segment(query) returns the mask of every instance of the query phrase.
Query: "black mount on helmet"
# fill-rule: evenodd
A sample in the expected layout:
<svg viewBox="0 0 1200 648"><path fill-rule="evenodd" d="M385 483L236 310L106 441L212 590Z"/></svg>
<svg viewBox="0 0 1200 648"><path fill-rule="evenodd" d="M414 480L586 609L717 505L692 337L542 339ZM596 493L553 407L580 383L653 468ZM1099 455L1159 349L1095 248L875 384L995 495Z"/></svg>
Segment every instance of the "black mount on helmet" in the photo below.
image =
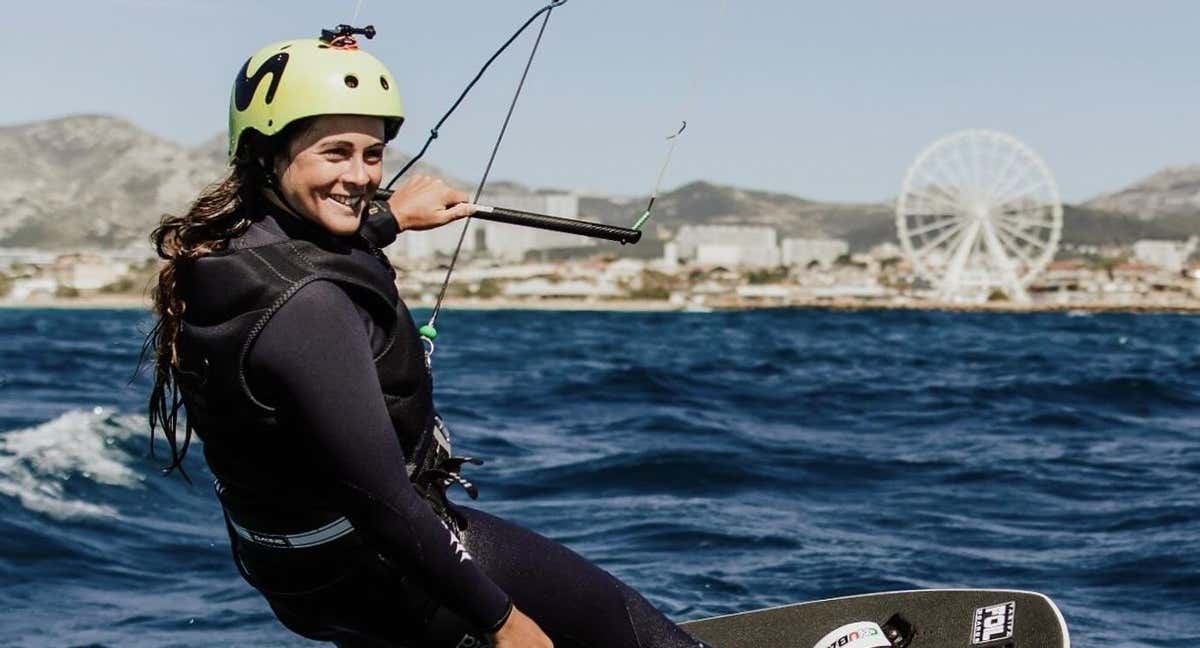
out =
<svg viewBox="0 0 1200 648"><path fill-rule="evenodd" d="M338 41L349 38L352 43L355 36L360 35L364 36L368 39L373 39L377 32L372 24L362 28L358 28L345 24L339 24L333 29L322 29L321 32L320 40L332 45L339 45Z"/></svg>

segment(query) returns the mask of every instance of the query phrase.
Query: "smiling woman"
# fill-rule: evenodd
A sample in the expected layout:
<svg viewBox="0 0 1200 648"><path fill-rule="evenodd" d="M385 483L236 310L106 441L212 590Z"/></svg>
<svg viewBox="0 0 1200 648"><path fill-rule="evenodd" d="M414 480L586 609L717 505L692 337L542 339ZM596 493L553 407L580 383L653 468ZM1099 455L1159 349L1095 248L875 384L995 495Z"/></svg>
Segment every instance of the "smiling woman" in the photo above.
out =
<svg viewBox="0 0 1200 648"><path fill-rule="evenodd" d="M355 234L360 227L360 216L370 195L380 184L384 145L384 124L377 118L353 115L335 115L311 119L291 140L285 155L276 157L274 171L279 180L279 192L269 198L311 219L335 235L343 236Z"/></svg>
<svg viewBox="0 0 1200 648"><path fill-rule="evenodd" d="M282 624L302 636L346 646L493 646L497 648L692 648L702 645L654 609L642 596L566 548L523 528L448 500L445 489L456 482L475 498L477 489L458 473L474 459L452 456L447 429L434 407L432 381L417 329L394 283L394 269L379 251L403 230L433 228L473 213L465 194L429 177L413 177L385 201L375 201L385 148L404 118L391 74L344 32L322 38L277 43L252 56L237 76L230 107L230 176L200 196L186 215L166 218L151 236L164 263L155 295L157 323L146 343L155 350L155 384L150 397L150 420L171 445L172 468L180 468L192 433L200 435L224 513L235 563L245 580L261 592ZM187 415L181 440L177 415L182 407Z"/></svg>

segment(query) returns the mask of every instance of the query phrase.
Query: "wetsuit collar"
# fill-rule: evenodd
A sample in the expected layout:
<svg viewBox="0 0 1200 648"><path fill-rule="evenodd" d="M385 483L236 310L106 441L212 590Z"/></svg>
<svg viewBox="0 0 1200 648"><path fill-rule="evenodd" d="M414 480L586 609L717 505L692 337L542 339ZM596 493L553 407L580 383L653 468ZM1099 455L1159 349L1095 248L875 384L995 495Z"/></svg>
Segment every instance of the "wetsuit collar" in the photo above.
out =
<svg viewBox="0 0 1200 648"><path fill-rule="evenodd" d="M265 200L262 209L263 217L258 224L273 234L288 238L308 240L326 247L339 248L356 247L355 242L361 239L358 235L364 219L360 218L359 228L355 233L344 236L338 236L333 234L316 224L302 218Z"/></svg>

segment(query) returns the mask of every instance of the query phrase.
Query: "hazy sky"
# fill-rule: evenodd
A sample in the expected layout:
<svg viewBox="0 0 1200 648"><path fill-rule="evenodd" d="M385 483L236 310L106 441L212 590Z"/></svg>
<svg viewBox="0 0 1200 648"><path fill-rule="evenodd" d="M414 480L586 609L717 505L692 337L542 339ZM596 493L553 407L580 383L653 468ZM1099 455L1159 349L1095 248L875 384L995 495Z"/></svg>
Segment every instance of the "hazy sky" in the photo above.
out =
<svg viewBox="0 0 1200 648"><path fill-rule="evenodd" d="M662 140L684 118L690 123L664 184L669 188L697 178L827 200L880 200L896 194L907 166L922 148L940 136L965 127L1003 130L1030 145L1050 164L1066 200L1075 201L1124 186L1169 164L1200 163L1200 3L1193 0L878 1L799 2L795 0L573 0L556 10L492 176L540 186L629 194L648 194L665 150ZM358 0L119 0L6 2L0 65L4 87L0 124L6 125L77 113L115 113L170 139L193 145L224 130L231 79L251 52L272 41L318 34L320 28L352 20ZM396 144L414 152L429 129L494 48L541 4L535 0L362 0L358 24L374 23L381 34L364 47L383 59L399 81L409 118ZM426 159L463 179L478 179L532 40L532 33L501 59L442 132Z"/></svg>

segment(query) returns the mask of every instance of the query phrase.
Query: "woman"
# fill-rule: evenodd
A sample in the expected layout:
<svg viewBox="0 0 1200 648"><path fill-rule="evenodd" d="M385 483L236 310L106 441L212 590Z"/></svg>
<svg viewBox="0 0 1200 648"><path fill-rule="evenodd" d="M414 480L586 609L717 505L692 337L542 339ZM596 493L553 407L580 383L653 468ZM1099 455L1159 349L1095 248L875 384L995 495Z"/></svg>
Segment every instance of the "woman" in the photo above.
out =
<svg viewBox="0 0 1200 648"><path fill-rule="evenodd" d="M434 228L470 214L466 195L428 177L410 180L386 202L370 202L381 179L383 150L404 119L393 77L381 63L347 39L289 41L268 46L249 59L237 77L230 105L230 176L204 192L184 217L166 217L152 235L163 265L154 299L158 323L149 340L156 352L155 386L150 399L151 428L161 427L172 451L172 468L180 466L193 430L201 437L224 511L236 565L245 579L262 593L282 623L297 634L343 646L652 647L703 647L626 586L562 546L506 521L447 501L444 488L456 481L474 495L474 488L457 474L467 458L451 457L445 430L433 407L431 379L413 320L396 291L392 268L379 251L402 231ZM182 404L188 413L182 443L178 442L177 413Z"/></svg>

